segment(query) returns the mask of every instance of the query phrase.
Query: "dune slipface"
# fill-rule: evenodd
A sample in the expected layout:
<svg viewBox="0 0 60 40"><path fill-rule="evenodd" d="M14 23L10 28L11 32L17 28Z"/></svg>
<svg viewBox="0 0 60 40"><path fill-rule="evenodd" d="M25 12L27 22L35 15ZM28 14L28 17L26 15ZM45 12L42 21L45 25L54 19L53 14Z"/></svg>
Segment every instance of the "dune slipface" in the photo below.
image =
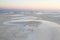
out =
<svg viewBox="0 0 60 40"><path fill-rule="evenodd" d="M6 25L10 25L8 24L13 25L17 25L14 27L12 27L6 30L5 31L2 35L3 40L5 39L12 40L60 40L60 25L59 24L48 21L40 20L11 20L13 21L9 21L4 23Z"/></svg>

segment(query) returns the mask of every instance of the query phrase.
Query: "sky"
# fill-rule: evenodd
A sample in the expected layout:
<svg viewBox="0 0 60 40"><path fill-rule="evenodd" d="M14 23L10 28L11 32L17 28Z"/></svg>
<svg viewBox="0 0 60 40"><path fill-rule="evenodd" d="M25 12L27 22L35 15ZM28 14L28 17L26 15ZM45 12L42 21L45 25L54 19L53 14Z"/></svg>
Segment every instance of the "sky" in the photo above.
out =
<svg viewBox="0 0 60 40"><path fill-rule="evenodd" d="M0 8L6 8L19 9L49 9L60 10L60 0L0 0Z"/></svg>

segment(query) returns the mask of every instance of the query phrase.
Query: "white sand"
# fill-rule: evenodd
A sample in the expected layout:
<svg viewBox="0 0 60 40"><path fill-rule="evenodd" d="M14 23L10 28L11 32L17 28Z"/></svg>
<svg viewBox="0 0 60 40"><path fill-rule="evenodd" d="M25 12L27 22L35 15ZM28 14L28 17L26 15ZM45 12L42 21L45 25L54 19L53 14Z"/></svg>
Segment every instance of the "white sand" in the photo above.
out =
<svg viewBox="0 0 60 40"><path fill-rule="evenodd" d="M25 27L26 30L28 30L28 29L32 30L33 32L29 32L29 31L28 32L25 32L25 33L28 33L27 37L25 39L21 39L22 36L21 35L23 35L24 33L21 34L21 32L19 32L17 34L14 35L17 35L17 37L16 38L14 38L15 40L60 40L60 25L56 23L50 22L49 21L44 21L44 20L12 20L12 21L9 21L5 23L5 25L7 24L7 25L13 23L13 22L21 22L22 23L22 22L25 22L26 23L26 22L31 22L32 21L32 22L35 21L35 22L40 22L40 24L37 27L34 27L32 26L32 29L31 29L31 27L29 26L28 27ZM16 31L16 29L14 29ZM19 29L17 29L18 31ZM13 40L13 38L11 40ZM21 36L21 37L18 36ZM11 29L10 29L11 30ZM9 31L9 30L8 30ZM20 34L19 34L20 33ZM20 34L21 34L21 35ZM14 36L13 36L14 37ZM23 38L24 38L24 37Z"/></svg>

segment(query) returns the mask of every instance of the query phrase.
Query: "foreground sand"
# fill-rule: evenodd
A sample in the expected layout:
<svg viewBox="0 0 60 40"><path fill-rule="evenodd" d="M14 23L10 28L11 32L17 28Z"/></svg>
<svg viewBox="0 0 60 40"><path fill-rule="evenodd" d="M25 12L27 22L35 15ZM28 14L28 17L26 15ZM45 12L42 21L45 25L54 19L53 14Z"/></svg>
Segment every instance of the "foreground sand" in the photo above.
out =
<svg viewBox="0 0 60 40"><path fill-rule="evenodd" d="M17 29L17 27L20 28L20 26L19 27L17 26L16 28L14 26L13 29L8 29L7 31L10 31L11 32L13 31L13 32L19 31L18 33L14 33L15 34L15 36L13 35L12 39L10 36L11 40L14 39L14 40L60 40L60 25L57 24L57 23L53 23L54 22L44 21L44 20L14 20L14 21L11 21L6 23L7 26L9 24L11 25L11 23L15 22L16 23L16 22L19 22L20 24L25 24L25 28L24 28L25 30L22 32L22 35L21 32L19 31L19 29ZM9 32L7 32L6 34L9 34ZM5 35L7 37L7 39L10 39L7 37L7 35ZM13 33L9 35L12 35ZM15 28L15 29L14 28ZM17 30L16 29L17 29ZM20 34L19 33L20 33ZM22 36L23 36L23 37ZM25 36L25 37L24 37ZM22 38L21 37L22 37Z"/></svg>
<svg viewBox="0 0 60 40"><path fill-rule="evenodd" d="M21 16L19 16L18 15L17 16L14 14L13 15L11 14L12 16L9 16L10 14L7 15L7 14L0 15L0 40L60 40L60 24L57 24L57 23L53 22L51 20L53 20L53 17L51 17L52 15L49 17L49 15L26 15L26 17L24 16L25 17L25 20L22 20L20 19ZM27 19L29 19L29 20L26 20L26 17L27 17ZM40 17L36 19L36 17ZM50 20L50 21L46 21L46 20ZM31 19L33 19L32 21ZM44 19L46 19L45 21ZM29 17L31 17L29 18ZM41 18L42 17L42 18ZM36 19L36 20L35 19ZM42 19L43 19L43 20ZM58 20L57 21L58 21Z"/></svg>

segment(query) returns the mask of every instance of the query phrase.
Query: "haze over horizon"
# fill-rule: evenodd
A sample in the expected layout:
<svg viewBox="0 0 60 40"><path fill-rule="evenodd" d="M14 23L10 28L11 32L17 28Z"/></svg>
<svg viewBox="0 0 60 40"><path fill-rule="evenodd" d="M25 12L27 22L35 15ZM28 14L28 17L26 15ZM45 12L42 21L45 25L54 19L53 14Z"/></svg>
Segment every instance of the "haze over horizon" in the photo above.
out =
<svg viewBox="0 0 60 40"><path fill-rule="evenodd" d="M56 10L60 10L60 0L0 0L0 8L13 9L34 9L32 10L37 9L51 9Z"/></svg>

